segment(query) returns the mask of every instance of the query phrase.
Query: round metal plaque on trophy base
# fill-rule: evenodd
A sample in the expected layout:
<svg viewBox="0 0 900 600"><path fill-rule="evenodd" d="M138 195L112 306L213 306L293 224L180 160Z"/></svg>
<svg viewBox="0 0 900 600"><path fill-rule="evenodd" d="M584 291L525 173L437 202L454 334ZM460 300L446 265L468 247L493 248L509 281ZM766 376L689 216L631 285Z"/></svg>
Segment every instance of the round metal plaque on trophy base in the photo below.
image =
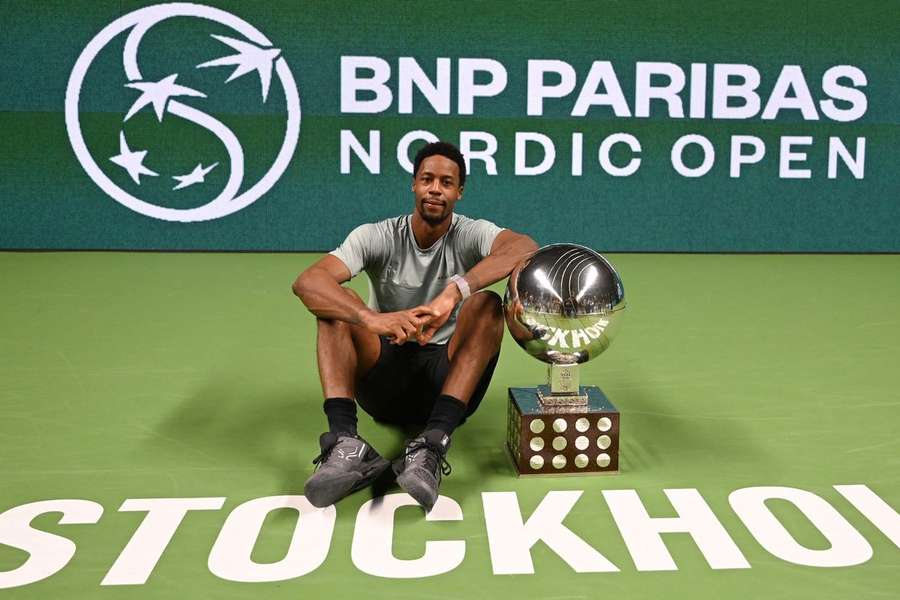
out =
<svg viewBox="0 0 900 600"><path fill-rule="evenodd" d="M581 473L618 470L619 413L597 386L581 385L577 366L600 355L609 347L618 330L625 307L624 289L619 275L607 259L589 248L572 244L554 244L542 248L515 268L510 277L504 300L506 323L513 338L530 355L548 364L548 383L531 388L510 388L507 445L520 474Z"/></svg>

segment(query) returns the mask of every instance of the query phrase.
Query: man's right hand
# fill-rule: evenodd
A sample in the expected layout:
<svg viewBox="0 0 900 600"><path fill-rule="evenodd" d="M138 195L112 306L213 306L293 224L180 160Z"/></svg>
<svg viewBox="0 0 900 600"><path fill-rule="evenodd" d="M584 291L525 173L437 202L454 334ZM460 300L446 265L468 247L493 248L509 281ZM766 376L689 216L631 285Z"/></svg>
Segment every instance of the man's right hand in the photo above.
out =
<svg viewBox="0 0 900 600"><path fill-rule="evenodd" d="M381 313L370 311L363 316L362 323L366 329L380 336L385 336L391 338L390 343L399 345L406 342L415 335L420 326L427 324L437 315L435 310L425 305L421 305L414 308L397 312Z"/></svg>

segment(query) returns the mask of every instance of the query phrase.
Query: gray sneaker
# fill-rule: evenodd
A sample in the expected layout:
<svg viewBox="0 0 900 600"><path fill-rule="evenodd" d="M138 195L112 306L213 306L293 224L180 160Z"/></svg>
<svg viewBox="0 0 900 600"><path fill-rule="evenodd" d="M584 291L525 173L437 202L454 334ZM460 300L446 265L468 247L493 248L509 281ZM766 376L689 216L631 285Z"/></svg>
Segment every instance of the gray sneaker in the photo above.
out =
<svg viewBox="0 0 900 600"><path fill-rule="evenodd" d="M321 453L313 462L316 466L316 472L305 482L304 493L307 499L312 505L320 508L331 505L347 495L368 485L387 469L390 463L382 457L361 437L348 434L326 432L320 436Z"/></svg>
<svg viewBox="0 0 900 600"><path fill-rule="evenodd" d="M393 469L397 476L397 484L429 512L438 499L441 475L447 476L451 473L451 468L445 457L450 445L450 437L440 430L427 430L418 437L408 442L402 455L393 462Z"/></svg>

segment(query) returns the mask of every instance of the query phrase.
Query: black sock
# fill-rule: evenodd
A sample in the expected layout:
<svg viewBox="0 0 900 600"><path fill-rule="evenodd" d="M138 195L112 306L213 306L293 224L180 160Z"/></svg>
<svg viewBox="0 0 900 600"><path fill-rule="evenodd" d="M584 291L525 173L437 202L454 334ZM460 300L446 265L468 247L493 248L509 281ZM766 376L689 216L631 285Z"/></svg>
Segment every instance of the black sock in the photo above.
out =
<svg viewBox="0 0 900 600"><path fill-rule="evenodd" d="M352 399L346 398L329 398L325 400L323 407L329 424L329 430L333 433L347 433L353 435L357 435L357 418L356 403Z"/></svg>
<svg viewBox="0 0 900 600"><path fill-rule="evenodd" d="M426 425L426 430L435 429L442 431L449 436L464 419L467 411L467 405L460 400L450 395L441 394L435 402L433 409Z"/></svg>

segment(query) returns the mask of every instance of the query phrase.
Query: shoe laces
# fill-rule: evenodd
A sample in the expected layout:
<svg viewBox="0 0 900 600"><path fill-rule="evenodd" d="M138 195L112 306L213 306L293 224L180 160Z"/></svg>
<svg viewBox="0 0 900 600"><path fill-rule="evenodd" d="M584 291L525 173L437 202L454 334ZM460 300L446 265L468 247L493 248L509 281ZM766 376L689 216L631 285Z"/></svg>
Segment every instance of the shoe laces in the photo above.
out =
<svg viewBox="0 0 900 600"><path fill-rule="evenodd" d="M409 457L421 450L425 451L423 460L425 468L431 472L436 473L439 467L443 476L449 476L452 470L450 463L446 459L443 448L424 439L418 439L411 442L406 449L403 458Z"/></svg>
<svg viewBox="0 0 900 600"><path fill-rule="evenodd" d="M312 460L312 464L315 465L314 471L317 471L327 460L331 453L334 446L327 449L322 450L320 454Z"/></svg>
<svg viewBox="0 0 900 600"><path fill-rule="evenodd" d="M338 444L338 440L337 436L333 437L330 443L323 443L327 436L333 435L326 432L320 439L320 448L321 450L319 455L313 459L312 463L315 467L314 471L317 471L328 459Z"/></svg>

